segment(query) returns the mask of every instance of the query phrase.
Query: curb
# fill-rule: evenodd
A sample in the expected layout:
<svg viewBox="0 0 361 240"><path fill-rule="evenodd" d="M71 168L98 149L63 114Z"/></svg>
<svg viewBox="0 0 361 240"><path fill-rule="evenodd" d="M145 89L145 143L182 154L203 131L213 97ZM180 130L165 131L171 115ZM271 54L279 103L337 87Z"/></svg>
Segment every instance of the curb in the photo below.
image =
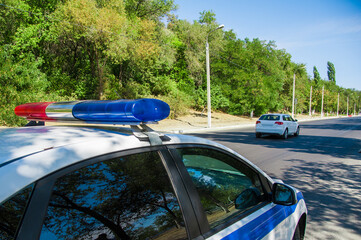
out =
<svg viewBox="0 0 361 240"><path fill-rule="evenodd" d="M241 124L243 125L238 125L224 126L220 127L204 128L195 129L177 130L171 130L168 132L173 133L179 134L190 133L207 132L223 130L238 128L242 128L240 129L246 128L253 127L256 125L254 124Z"/></svg>

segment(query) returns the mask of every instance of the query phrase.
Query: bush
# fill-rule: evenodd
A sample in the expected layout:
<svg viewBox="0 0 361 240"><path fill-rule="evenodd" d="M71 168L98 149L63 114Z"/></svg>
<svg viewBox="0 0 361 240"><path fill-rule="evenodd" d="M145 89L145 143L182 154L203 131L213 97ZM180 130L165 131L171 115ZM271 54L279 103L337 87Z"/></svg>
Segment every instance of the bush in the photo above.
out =
<svg viewBox="0 0 361 240"><path fill-rule="evenodd" d="M176 91L178 92L173 92L170 94L166 96L159 96L155 97L169 104L170 108L170 114L169 119L174 119L180 116L187 114L189 109L191 106L193 101L192 100L188 95L181 91Z"/></svg>
<svg viewBox="0 0 361 240"><path fill-rule="evenodd" d="M48 82L45 75L38 68L42 63L41 59L35 59L31 54L24 56L22 60L17 61L3 48L0 55L0 86L1 84L0 93L0 124L6 126L22 126L27 122L25 119L18 117L14 114L15 107L24 103L35 102L58 101L66 100L69 98L63 98L54 93L47 91Z"/></svg>

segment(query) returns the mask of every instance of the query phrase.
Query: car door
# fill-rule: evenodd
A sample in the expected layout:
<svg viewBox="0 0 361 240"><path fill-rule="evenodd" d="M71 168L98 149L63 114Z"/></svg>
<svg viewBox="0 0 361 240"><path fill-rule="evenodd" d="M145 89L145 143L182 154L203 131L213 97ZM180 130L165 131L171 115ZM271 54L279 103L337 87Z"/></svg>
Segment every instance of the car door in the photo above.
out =
<svg viewBox="0 0 361 240"><path fill-rule="evenodd" d="M43 240L64 239L166 239L172 238L181 239L192 239L201 234L199 230L189 198L176 168L164 147L154 147L111 154L87 160L61 170L39 181L36 185L16 239L39 239Z"/></svg>
<svg viewBox="0 0 361 240"><path fill-rule="evenodd" d="M289 118L293 128L293 132L294 134L297 130L298 125L297 121L295 121L290 115Z"/></svg>
<svg viewBox="0 0 361 240"><path fill-rule="evenodd" d="M295 132L296 130L296 125L292 118L289 115L285 115L283 118L285 122L286 123L289 130L289 134L291 134Z"/></svg>
<svg viewBox="0 0 361 240"><path fill-rule="evenodd" d="M298 127L299 125L298 126L298 121L294 119L290 116L290 120L292 123L294 129L294 133L297 132Z"/></svg>
<svg viewBox="0 0 361 240"><path fill-rule="evenodd" d="M192 199L193 208L196 209L197 216L204 239L272 239L275 235L280 236L281 229L278 224L285 219L284 211L275 204L271 203L269 196L271 189L270 183L265 176L261 174L251 165L239 158L216 148L203 146L180 146L171 148L172 155L178 160L179 169L185 169L182 173L188 192Z"/></svg>

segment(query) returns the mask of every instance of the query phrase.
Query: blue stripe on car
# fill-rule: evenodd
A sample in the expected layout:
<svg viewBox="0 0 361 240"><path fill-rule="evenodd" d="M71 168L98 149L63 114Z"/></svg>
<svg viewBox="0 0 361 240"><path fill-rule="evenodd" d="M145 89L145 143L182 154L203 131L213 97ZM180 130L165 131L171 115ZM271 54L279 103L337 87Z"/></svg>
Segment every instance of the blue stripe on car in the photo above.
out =
<svg viewBox="0 0 361 240"><path fill-rule="evenodd" d="M245 239L261 239L274 229L275 227L292 214L294 213L297 206L297 204L291 206L287 206L277 205L250 222L228 235L221 240ZM300 191L297 195L298 202L304 197Z"/></svg>

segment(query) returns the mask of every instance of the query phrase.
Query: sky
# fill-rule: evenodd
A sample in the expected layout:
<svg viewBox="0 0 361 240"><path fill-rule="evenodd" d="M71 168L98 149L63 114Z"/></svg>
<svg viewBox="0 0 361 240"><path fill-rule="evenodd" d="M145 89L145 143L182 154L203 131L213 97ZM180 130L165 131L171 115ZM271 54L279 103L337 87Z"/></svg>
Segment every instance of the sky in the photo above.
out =
<svg viewBox="0 0 361 240"><path fill-rule="evenodd" d="M233 30L239 39L252 39L257 38L268 41L275 41L278 49L284 49L291 54L293 62L305 64L309 75L313 78L313 67L316 66L322 78L328 80L327 73L327 61L334 63L336 74L336 84L345 88L353 88L361 91L361 0L245 0L175 0L178 9L173 12L179 18L191 22L198 20L202 11L212 11L216 14L217 24L225 24L224 31Z"/></svg>

